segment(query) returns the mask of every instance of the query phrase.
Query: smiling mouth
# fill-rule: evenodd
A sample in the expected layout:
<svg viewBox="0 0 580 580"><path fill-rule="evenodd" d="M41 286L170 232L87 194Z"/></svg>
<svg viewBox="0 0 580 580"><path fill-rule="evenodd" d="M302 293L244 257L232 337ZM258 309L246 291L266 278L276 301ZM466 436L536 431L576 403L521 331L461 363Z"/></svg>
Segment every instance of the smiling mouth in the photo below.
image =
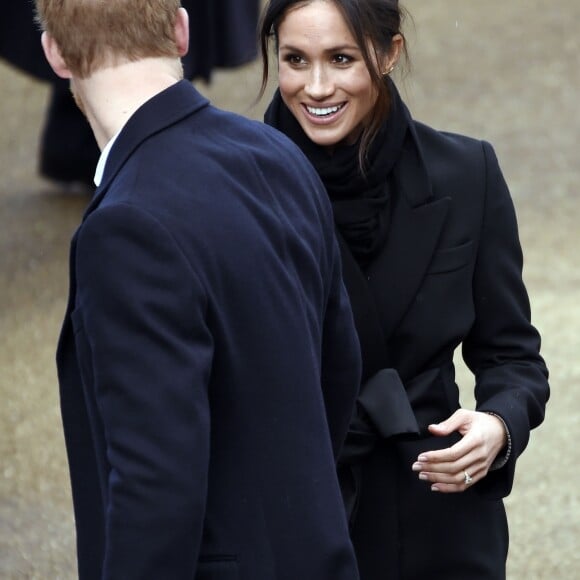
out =
<svg viewBox="0 0 580 580"><path fill-rule="evenodd" d="M344 102L343 104L329 107L312 107L305 104L305 107L309 114L318 118L322 118L329 117L340 111L345 105Z"/></svg>

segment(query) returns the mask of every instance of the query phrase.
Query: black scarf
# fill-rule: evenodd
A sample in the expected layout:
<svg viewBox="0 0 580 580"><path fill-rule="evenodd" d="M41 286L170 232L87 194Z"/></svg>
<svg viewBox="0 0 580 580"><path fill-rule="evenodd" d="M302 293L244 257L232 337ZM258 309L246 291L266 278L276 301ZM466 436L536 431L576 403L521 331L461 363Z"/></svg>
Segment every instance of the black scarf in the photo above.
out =
<svg viewBox="0 0 580 580"><path fill-rule="evenodd" d="M391 79L387 79L391 95L391 107L389 116L372 143L368 153L364 176L360 169L358 153L359 142L352 145L339 145L330 150L315 144L305 134L277 91L265 114L265 122L289 136L302 150L316 169L325 186L333 207L335 221L339 230L363 271L383 246L388 234L392 189L392 174L404 143L409 125L410 115Z"/></svg>

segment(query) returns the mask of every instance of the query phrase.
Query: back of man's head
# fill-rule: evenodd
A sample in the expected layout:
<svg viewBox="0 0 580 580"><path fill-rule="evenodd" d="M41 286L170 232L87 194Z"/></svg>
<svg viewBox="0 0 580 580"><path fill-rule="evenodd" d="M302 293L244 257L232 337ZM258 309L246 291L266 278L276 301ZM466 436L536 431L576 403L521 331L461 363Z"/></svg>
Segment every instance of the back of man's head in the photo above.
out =
<svg viewBox="0 0 580 580"><path fill-rule="evenodd" d="M179 57L174 35L174 28L177 12L181 4L178 0L36 0L38 23L56 42L63 58L73 75L79 78L85 78L102 67L153 57Z"/></svg>

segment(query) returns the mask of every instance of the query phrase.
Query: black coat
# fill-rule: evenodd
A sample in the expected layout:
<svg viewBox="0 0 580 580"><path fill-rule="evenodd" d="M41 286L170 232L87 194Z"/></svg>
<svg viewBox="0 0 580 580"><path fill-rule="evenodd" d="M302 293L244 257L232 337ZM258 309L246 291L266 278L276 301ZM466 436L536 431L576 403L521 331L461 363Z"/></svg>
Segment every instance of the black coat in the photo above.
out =
<svg viewBox="0 0 580 580"><path fill-rule="evenodd" d="M260 1L256 0L185 0L181 3L188 11L190 18L190 50L183 60L185 77L191 80L197 78L209 79L212 71L217 68L231 68L250 62L257 56L257 26ZM39 29L34 20L33 0L9 0L2 8L2 19L0 19L0 57L6 60L16 67L41 80L55 81L56 77L48 65L41 50Z"/></svg>
<svg viewBox="0 0 580 580"><path fill-rule="evenodd" d="M522 278L522 258L513 203L490 144L465 137L438 132L416 122L411 127L420 152L419 158L402 153L390 231L386 245L364 276L343 240L342 247L344 273L365 358L366 383L362 389L360 404L367 409L376 430L373 451L362 460L359 501L352 529L362 580L430 578L440 580L496 580L504 578L508 543L508 530L502 498L511 492L516 459L526 447L531 429L541 423L549 393L547 370L539 353L540 337L530 322L530 306ZM436 494L410 470L420 452L450 446L459 436L440 439L429 436L426 425L448 418L459 406L459 391L455 381L453 355L461 344L465 361L475 375L477 410L498 413L506 423L512 438L512 454L505 467L493 472L462 494ZM383 366L397 371L374 375Z"/></svg>

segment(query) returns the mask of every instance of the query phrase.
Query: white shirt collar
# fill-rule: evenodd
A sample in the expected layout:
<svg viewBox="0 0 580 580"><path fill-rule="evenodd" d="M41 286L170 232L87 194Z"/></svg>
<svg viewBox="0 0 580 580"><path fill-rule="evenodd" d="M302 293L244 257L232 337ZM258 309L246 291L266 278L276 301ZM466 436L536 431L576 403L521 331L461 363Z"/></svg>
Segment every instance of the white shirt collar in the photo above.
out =
<svg viewBox="0 0 580 580"><path fill-rule="evenodd" d="M111 138L103 149L96 167L94 179L94 182L97 187L99 187L102 181L105 168L108 157L111 150L114 144L122 129L118 132Z"/></svg>

